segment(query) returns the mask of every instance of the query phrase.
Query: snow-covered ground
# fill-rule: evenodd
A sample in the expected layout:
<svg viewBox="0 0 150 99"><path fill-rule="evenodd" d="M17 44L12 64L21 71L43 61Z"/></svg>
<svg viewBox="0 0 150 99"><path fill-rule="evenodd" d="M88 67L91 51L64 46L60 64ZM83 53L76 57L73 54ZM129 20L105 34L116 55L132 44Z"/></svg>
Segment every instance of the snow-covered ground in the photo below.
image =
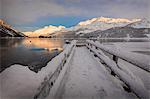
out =
<svg viewBox="0 0 150 99"><path fill-rule="evenodd" d="M39 82L37 75L36 77L37 74L29 70L28 67L23 66L19 65L14 65L9 68L8 68L0 74L0 85L1 87L0 91L1 99L31 99L33 98L36 91L36 90L40 84L40 80Z"/></svg>
<svg viewBox="0 0 150 99"><path fill-rule="evenodd" d="M145 51L150 53L150 42L117 42L111 43L112 42L108 43L103 44L108 47L113 48L111 47L118 49L132 52L137 51L143 51L144 52ZM148 53L147 55L149 55Z"/></svg>
<svg viewBox="0 0 150 99"><path fill-rule="evenodd" d="M103 65L95 59L94 59L93 55L90 54L93 54L89 52L85 47L80 47L82 48L76 48L76 50L71 67L71 69L68 75L69 75L68 79L66 81L65 86L63 90L60 91L63 91L58 93L60 93L59 97L57 97L58 99L62 98L63 99L99 99L97 98L106 99L116 99L120 98L125 99L131 99L136 98L134 95L125 91L124 90L121 85L121 82L111 76Z"/></svg>

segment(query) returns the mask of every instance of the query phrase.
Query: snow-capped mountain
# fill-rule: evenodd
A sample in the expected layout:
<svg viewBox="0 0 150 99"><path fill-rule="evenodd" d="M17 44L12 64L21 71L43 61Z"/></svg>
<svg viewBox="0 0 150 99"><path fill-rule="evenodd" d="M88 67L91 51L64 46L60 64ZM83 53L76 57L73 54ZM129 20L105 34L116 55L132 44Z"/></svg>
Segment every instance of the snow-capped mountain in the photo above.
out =
<svg viewBox="0 0 150 99"><path fill-rule="evenodd" d="M15 30L11 28L11 26L6 23L2 20L0 18L0 37L23 37L26 35L22 34L24 33L18 32Z"/></svg>
<svg viewBox="0 0 150 99"><path fill-rule="evenodd" d="M139 21L132 23L126 26L129 26L127 27L140 28L150 28L150 21L144 18L145 19L142 19Z"/></svg>
<svg viewBox="0 0 150 99"><path fill-rule="evenodd" d="M0 25L2 25L8 28L12 27L6 23L2 20L0 18Z"/></svg>
<svg viewBox="0 0 150 99"><path fill-rule="evenodd" d="M150 27L149 27L150 22L148 20L144 19L133 19L117 18L113 18L97 17L99 18L88 19L90 20L83 21L79 23L75 26L68 28L63 27L65 26L47 26L43 28L37 30L33 32L25 32L26 35L32 37L46 36L47 37L67 37L71 38L78 37L98 37L96 36L103 37L123 37L129 36L132 37L146 37L147 34L149 34ZM141 33L143 34L140 34Z"/></svg>
<svg viewBox="0 0 150 99"><path fill-rule="evenodd" d="M122 27L128 25L128 24L140 21L142 19L131 19L117 18L112 18L98 17L100 18L95 18L88 20L80 22L79 24L74 27L69 28L68 30L75 31L79 29L81 29L83 30L76 33L77 34L84 33L82 34L92 32L98 30L106 30L113 27Z"/></svg>
<svg viewBox="0 0 150 99"><path fill-rule="evenodd" d="M100 24L100 22L103 23L111 23L109 24L114 23L130 23L142 20L140 19L131 19L131 20L123 18L112 18L98 17L100 18L95 18L85 21L79 23L78 25L83 26L84 26L95 23L99 22Z"/></svg>
<svg viewBox="0 0 150 99"><path fill-rule="evenodd" d="M85 34L84 37L94 37L109 38L122 38L126 37L131 38L145 38L149 37L150 33L150 21L149 21L146 19L142 19L140 20L139 20L135 22L134 22L122 27L113 27L109 29L105 30L101 31L103 30L96 30L96 31Z"/></svg>
<svg viewBox="0 0 150 99"><path fill-rule="evenodd" d="M46 26L43 28L36 30L32 32L24 32L24 34L30 37L36 37L43 36L47 36L57 31L59 31L65 29L65 27L63 26L55 26L49 25L51 26Z"/></svg>

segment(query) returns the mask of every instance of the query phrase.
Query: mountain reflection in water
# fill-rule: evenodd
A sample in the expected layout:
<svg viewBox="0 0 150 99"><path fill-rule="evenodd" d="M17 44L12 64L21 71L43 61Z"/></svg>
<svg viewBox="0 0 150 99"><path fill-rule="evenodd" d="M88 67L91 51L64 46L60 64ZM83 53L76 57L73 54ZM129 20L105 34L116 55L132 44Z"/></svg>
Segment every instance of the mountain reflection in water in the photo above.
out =
<svg viewBox="0 0 150 99"><path fill-rule="evenodd" d="M14 64L20 64L26 66L27 66L32 70L36 72L46 65L50 60L60 53L63 49L64 41L62 39L58 39L40 38L12 38L6 39L2 38L4 39L0 39L0 49L1 55L0 53L1 64L0 62L1 66L0 72L1 72L10 66Z"/></svg>

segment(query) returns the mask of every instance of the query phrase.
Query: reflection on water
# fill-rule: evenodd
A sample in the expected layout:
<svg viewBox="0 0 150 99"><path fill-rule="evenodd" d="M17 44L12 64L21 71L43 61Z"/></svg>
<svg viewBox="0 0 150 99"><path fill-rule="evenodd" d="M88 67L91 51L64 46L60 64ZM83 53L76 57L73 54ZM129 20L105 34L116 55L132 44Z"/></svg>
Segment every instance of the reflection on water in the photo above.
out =
<svg viewBox="0 0 150 99"><path fill-rule="evenodd" d="M63 49L64 41L60 39L56 39L40 38L16 38L6 39L2 38L4 39L0 39L0 52L1 66L0 73L8 67L14 64L20 64L28 66L34 71L36 71L40 69L44 66L54 57L60 53Z"/></svg>
<svg viewBox="0 0 150 99"><path fill-rule="evenodd" d="M60 40L56 39L52 39L42 38L26 38L28 39L24 39L22 43L24 45L27 47L31 47L44 48L50 51L51 51L57 48L57 49L62 50L63 43L62 40L58 39Z"/></svg>

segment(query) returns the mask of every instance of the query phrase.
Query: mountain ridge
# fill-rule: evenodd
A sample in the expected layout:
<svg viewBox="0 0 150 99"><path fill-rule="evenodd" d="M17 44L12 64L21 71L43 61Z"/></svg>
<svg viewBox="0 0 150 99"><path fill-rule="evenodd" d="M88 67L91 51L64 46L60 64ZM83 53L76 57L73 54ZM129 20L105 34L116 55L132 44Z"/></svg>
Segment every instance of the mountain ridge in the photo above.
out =
<svg viewBox="0 0 150 99"><path fill-rule="evenodd" d="M132 19L118 18L111 18L101 17L97 17L99 18L94 18L87 20L79 22L78 25L83 26L81 25L86 25L90 24L94 22L99 22L112 23L131 23L136 22L142 20L140 19Z"/></svg>
<svg viewBox="0 0 150 99"><path fill-rule="evenodd" d="M53 29L55 30L51 32L51 28L48 29L48 32L44 30L46 30L46 28L42 28L37 30L33 32L29 32L32 34L38 34L38 36L58 37L86 37L88 36L83 36L88 34L93 35L91 34L95 35L94 32L99 33L101 32L105 34L105 33L108 29L110 34L111 31L114 32L116 28L116 30L119 34L119 36L121 32L118 31L122 31L123 33L128 32L130 32L135 34L137 34L133 32L138 32L138 34L139 35L134 37L139 37L141 31L142 33L146 33L149 34L149 28L150 21L149 21L146 19L134 19L118 18L114 18L98 17L99 18L94 18L87 20L79 22L77 25L69 28L66 28L62 26L60 26L62 28L59 28L59 26L51 26L52 27L56 27ZM146 37L144 36L142 35L142 37ZM144 28L146 29L141 29ZM138 30L140 31L139 33ZM47 27L49 27L48 25ZM145 35L147 34L143 34ZM131 36L133 37L135 36ZM123 28L124 27L126 28ZM42 33L43 32L45 33ZM68 35L70 36L67 36ZM113 36L114 38L114 35Z"/></svg>
<svg viewBox="0 0 150 99"><path fill-rule="evenodd" d="M0 37L25 37L25 35L23 33L19 32L14 29L8 24L4 22L4 21L0 19Z"/></svg>
<svg viewBox="0 0 150 99"><path fill-rule="evenodd" d="M65 29L65 27L63 26L55 26L49 25L51 26L46 26L43 28L41 28L32 32L22 32L26 35L32 37L46 36L47 36L55 32L59 31L63 29Z"/></svg>
<svg viewBox="0 0 150 99"><path fill-rule="evenodd" d="M81 28L85 30L81 31L80 30L77 34L83 33L87 34L85 33L89 33L97 30L106 30L113 27L122 27L135 22L141 21L141 19L132 19L118 18L112 18L98 17L99 18L94 18L87 20L79 22L76 26L70 28L67 30L73 30L73 31Z"/></svg>

